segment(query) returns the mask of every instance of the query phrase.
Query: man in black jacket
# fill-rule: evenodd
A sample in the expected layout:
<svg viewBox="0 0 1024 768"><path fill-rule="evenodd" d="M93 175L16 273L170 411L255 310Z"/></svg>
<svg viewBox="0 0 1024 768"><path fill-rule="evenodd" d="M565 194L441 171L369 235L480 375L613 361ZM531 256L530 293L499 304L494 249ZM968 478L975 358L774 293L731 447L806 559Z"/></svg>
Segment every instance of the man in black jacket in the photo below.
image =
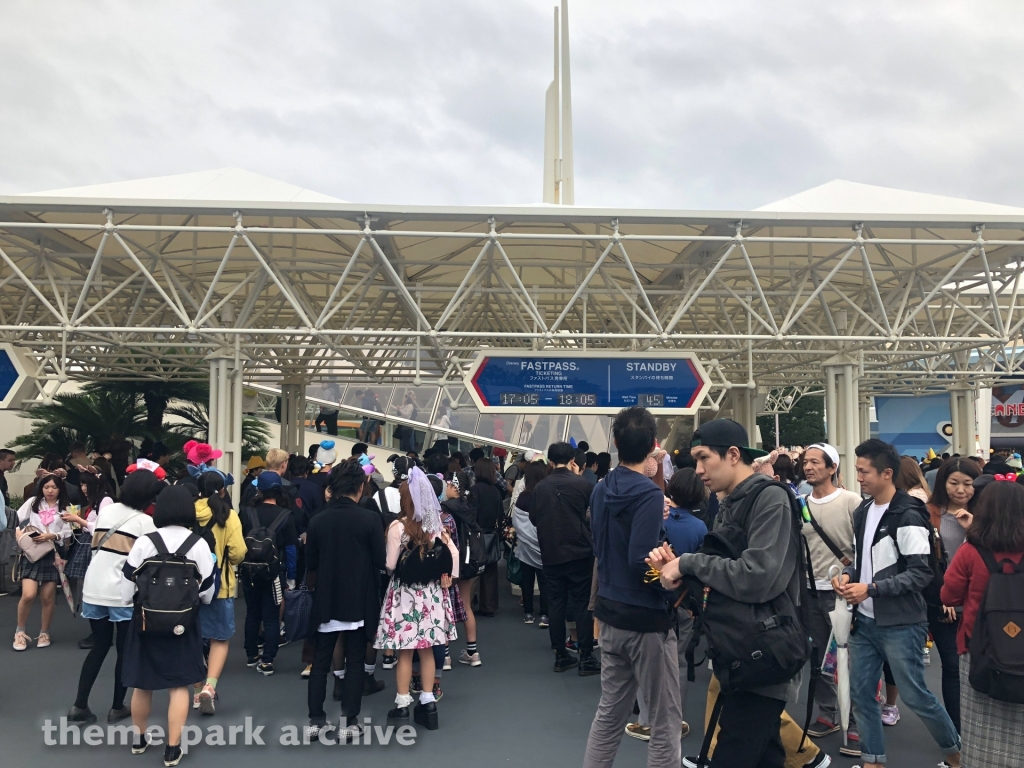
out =
<svg viewBox="0 0 1024 768"><path fill-rule="evenodd" d="M342 714L347 717L346 734L338 736L345 739L353 732L361 733L358 718L364 686L364 656L368 640L376 630L381 608L379 571L386 566L385 541L379 515L359 505L367 478L358 460L350 459L339 464L332 470L328 487L331 499L323 511L310 521L306 543L307 582L315 590L310 626L316 626L313 663L308 686L308 701L311 738L315 738L327 723L324 707L326 683L336 643L341 635L345 649L345 669L342 690Z"/></svg>
<svg viewBox="0 0 1024 768"><path fill-rule="evenodd" d="M854 630L850 638L850 697L859 727L859 738L864 768L878 768L886 762L882 719L874 694L885 662L889 663L904 704L919 715L947 759L941 765L960 767L960 736L946 711L925 683L922 650L928 635L926 606L923 591L935 578L930 563L931 546L929 513L922 502L896 487L901 458L894 446L877 439L869 439L855 448L857 480L868 497L854 513L855 559L832 584L854 609Z"/></svg>
<svg viewBox="0 0 1024 768"><path fill-rule="evenodd" d="M550 612L550 639L556 654L554 671L561 672L577 665L580 676L600 674L600 664L593 655L593 619L588 607L592 580L594 558L592 538L587 517L593 485L580 476L575 460L576 450L568 443L561 442L550 445L547 456L553 467L551 474L536 485L529 517L537 529ZM567 618L576 622L580 656L578 662L565 647Z"/></svg>

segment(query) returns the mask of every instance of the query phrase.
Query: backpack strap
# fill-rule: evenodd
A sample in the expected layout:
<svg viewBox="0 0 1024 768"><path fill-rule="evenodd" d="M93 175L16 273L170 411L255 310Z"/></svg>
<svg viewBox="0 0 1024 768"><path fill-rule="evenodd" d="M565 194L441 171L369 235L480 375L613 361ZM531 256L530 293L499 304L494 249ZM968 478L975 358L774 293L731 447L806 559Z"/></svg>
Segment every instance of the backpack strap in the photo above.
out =
<svg viewBox="0 0 1024 768"><path fill-rule="evenodd" d="M290 510L284 508L278 515L271 524L267 530L272 534L276 534L278 529L290 515Z"/></svg>
<svg viewBox="0 0 1024 768"><path fill-rule="evenodd" d="M712 740L716 730L724 704L724 700L720 691L717 696L705 731L705 735L697 762L697 766L704 766L708 764L707 757L710 750Z"/></svg>
<svg viewBox="0 0 1024 768"><path fill-rule="evenodd" d="M186 556L193 546L201 540L201 537L193 531L176 550L174 554L181 556ZM166 549L164 551L166 554Z"/></svg>
<svg viewBox="0 0 1024 768"><path fill-rule="evenodd" d="M387 500L386 488L379 491L376 496L381 513L385 516L385 520L390 515L390 511Z"/></svg>
<svg viewBox="0 0 1024 768"><path fill-rule="evenodd" d="M994 555L990 550L980 547L976 547L977 552L981 557L991 575L1002 573L1002 567L995 559Z"/></svg>
<svg viewBox="0 0 1024 768"><path fill-rule="evenodd" d="M249 506L251 507L247 507L247 513L250 522L251 530L255 530L261 527L257 513L255 507Z"/></svg>
<svg viewBox="0 0 1024 768"><path fill-rule="evenodd" d="M159 532L156 531L146 535L155 546L157 554L163 555L170 554Z"/></svg>

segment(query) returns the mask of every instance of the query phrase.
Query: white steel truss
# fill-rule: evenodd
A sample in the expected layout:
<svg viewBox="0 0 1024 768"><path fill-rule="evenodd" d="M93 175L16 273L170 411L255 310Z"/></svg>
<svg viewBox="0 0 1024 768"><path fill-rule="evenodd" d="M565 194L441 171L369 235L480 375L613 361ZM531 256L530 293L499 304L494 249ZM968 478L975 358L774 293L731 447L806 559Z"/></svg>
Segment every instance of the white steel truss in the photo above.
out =
<svg viewBox="0 0 1024 768"><path fill-rule="evenodd" d="M454 383L477 349L491 347L587 350L695 349L715 375L714 403L732 386L760 388L774 411L783 409L786 393L823 389L823 364L838 354L855 361L861 395L986 386L1024 371L1024 311L1018 308L1024 217L880 216L863 220L811 214L715 214L548 208L405 208L318 204L246 204L244 212L225 210L223 204L182 201L136 203L0 198L0 339L54 354L56 371L79 378L205 378L221 349L240 350L247 381L279 382L282 376L401 383Z"/></svg>

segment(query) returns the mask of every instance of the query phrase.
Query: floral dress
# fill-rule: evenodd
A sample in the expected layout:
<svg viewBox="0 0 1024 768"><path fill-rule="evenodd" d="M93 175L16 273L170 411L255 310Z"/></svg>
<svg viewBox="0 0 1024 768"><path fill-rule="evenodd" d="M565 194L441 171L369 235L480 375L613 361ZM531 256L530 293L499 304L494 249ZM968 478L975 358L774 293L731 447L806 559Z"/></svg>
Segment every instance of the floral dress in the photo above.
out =
<svg viewBox="0 0 1024 768"><path fill-rule="evenodd" d="M439 582L432 582L426 585L406 585L392 577L383 605L374 647L388 650L425 649L457 639L456 624L449 590L442 587ZM410 540L397 520L388 531L388 567L392 571L397 564L397 554ZM400 533L400 547L395 546Z"/></svg>

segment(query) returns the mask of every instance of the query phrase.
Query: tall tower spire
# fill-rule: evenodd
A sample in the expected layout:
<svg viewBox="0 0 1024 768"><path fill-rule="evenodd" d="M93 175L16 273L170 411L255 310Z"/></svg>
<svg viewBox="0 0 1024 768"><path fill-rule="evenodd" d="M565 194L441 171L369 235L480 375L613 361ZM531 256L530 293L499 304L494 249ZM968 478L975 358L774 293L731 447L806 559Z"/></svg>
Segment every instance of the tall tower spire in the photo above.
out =
<svg viewBox="0 0 1024 768"><path fill-rule="evenodd" d="M560 7L554 7L554 77L546 92L545 121L544 179L544 203L574 205L574 184L571 97L568 22L568 0L560 0Z"/></svg>

